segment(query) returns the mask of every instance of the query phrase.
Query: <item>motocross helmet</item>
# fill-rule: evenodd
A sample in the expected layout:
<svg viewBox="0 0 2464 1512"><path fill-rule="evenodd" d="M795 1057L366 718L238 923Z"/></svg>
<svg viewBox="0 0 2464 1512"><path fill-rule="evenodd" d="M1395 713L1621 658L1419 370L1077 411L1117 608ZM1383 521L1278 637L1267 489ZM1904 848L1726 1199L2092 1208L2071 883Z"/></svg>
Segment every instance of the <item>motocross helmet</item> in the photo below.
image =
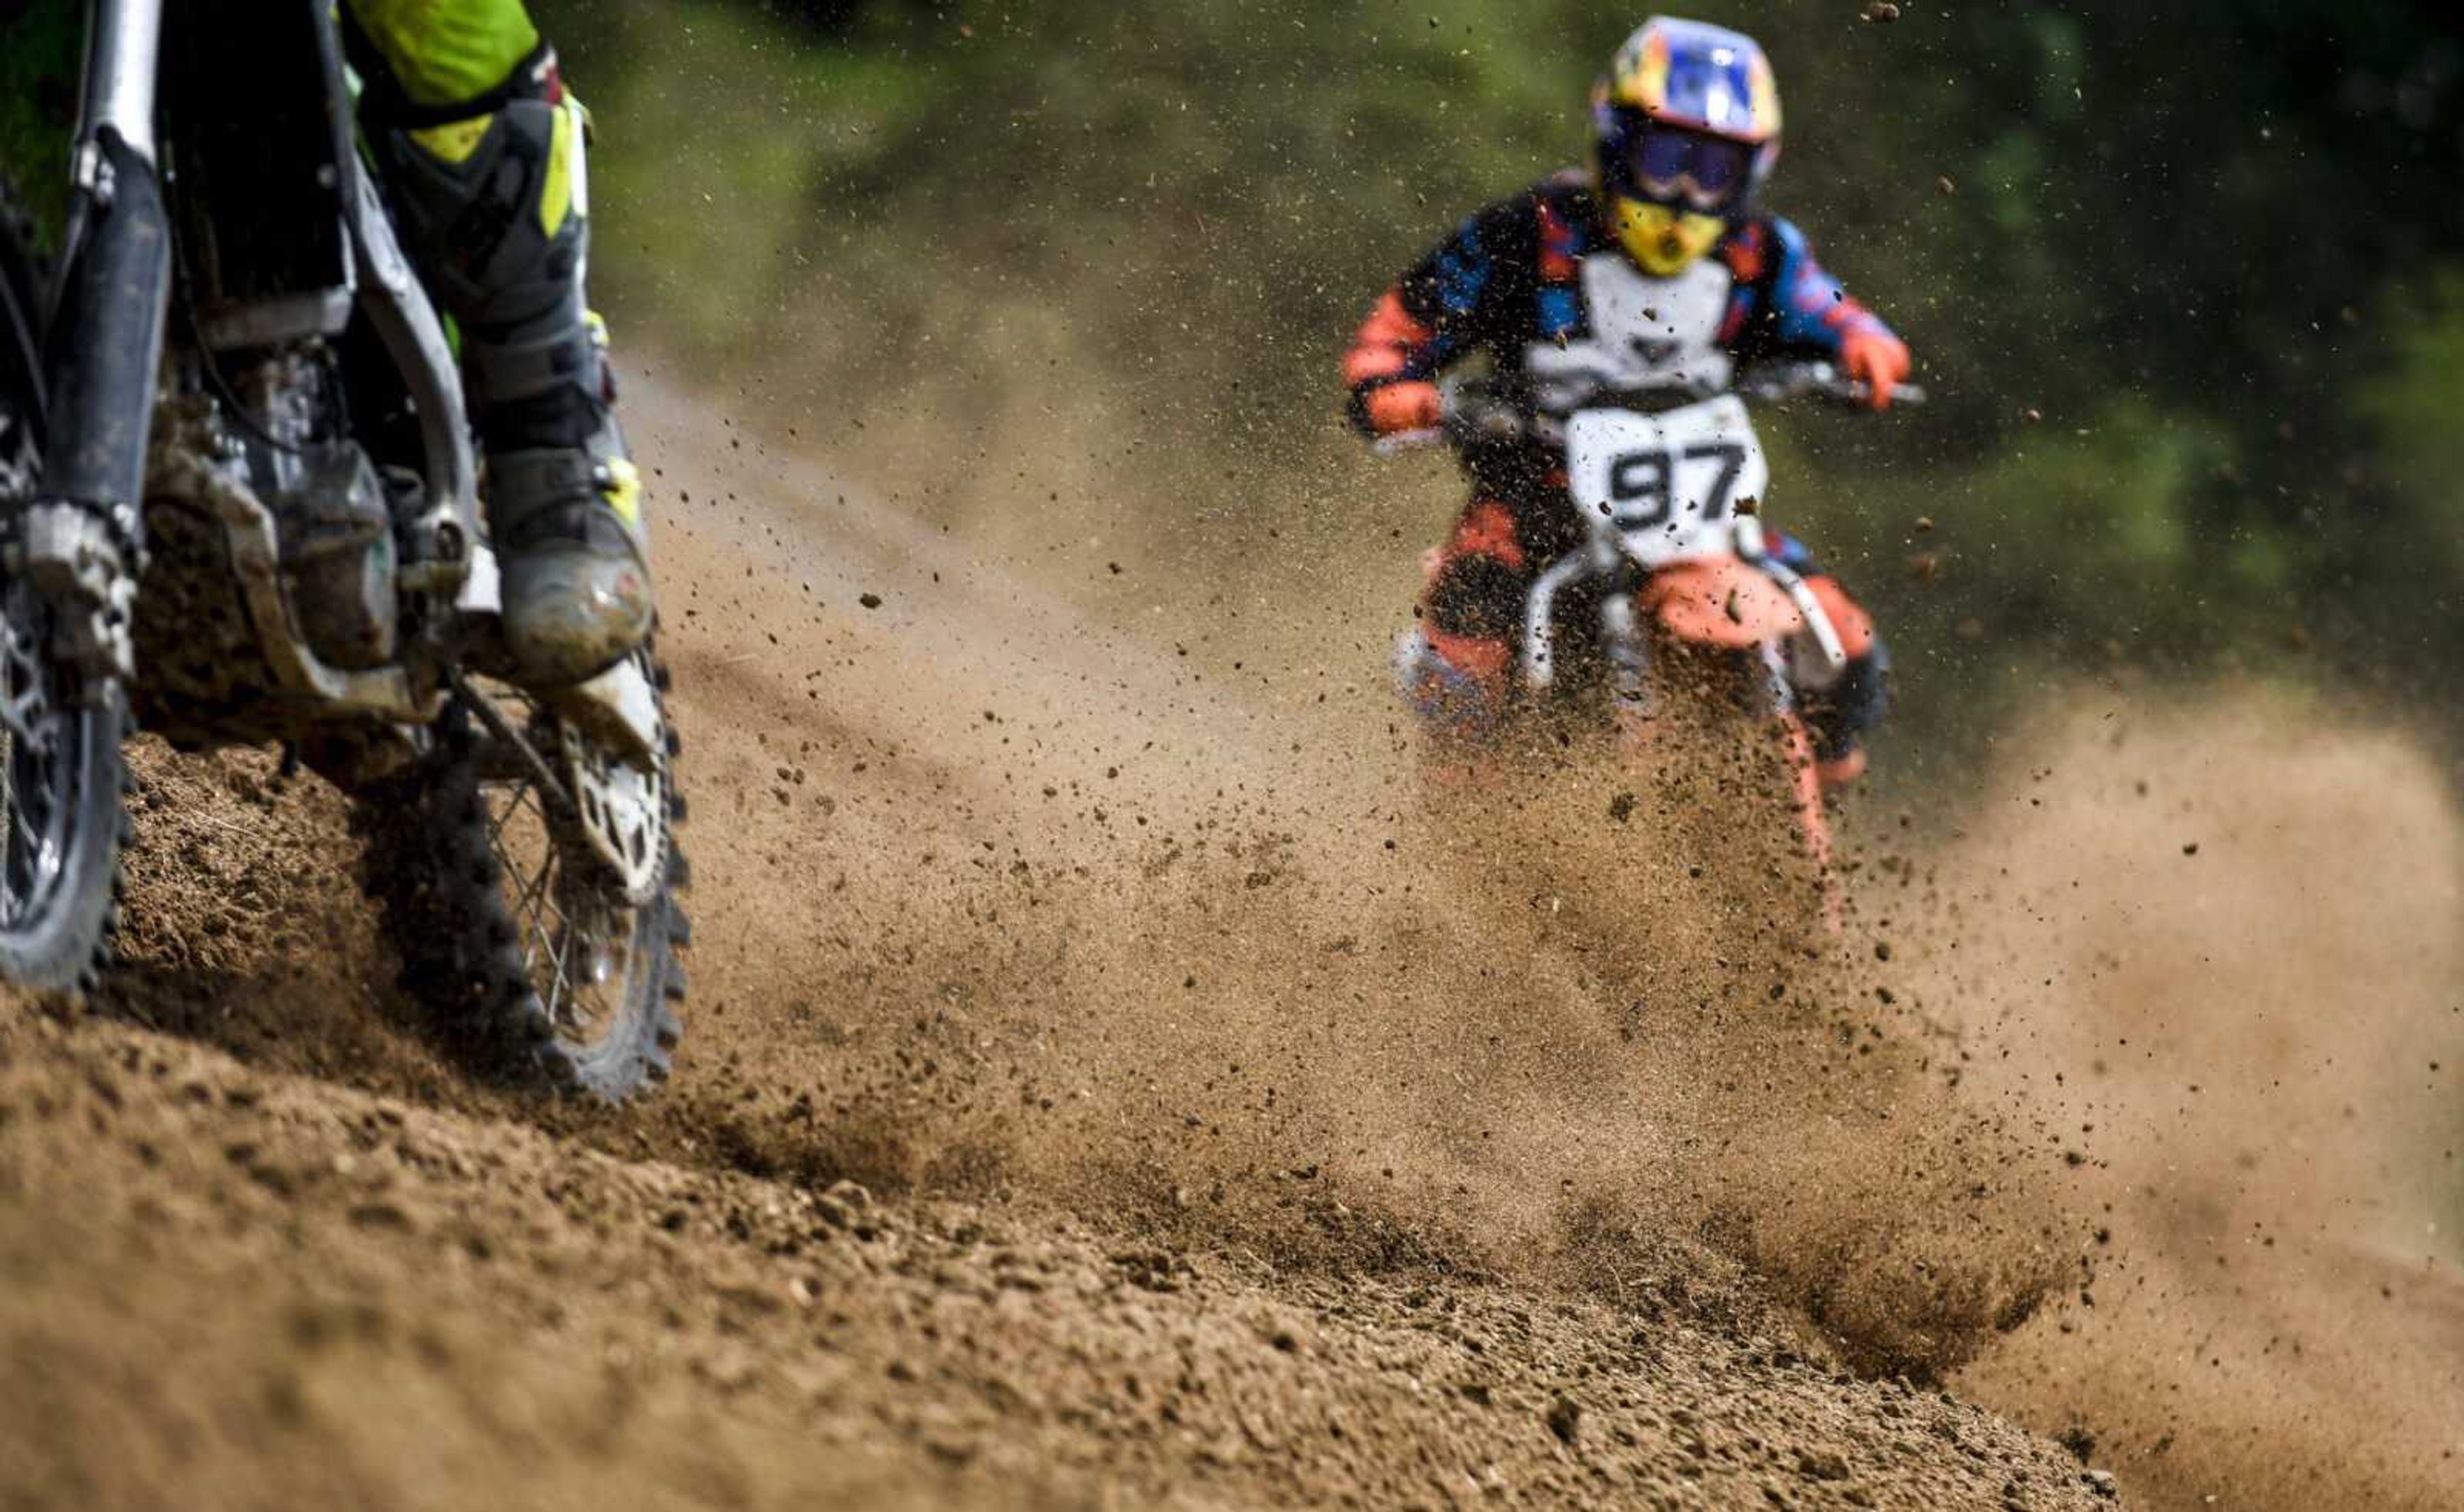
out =
<svg viewBox="0 0 2464 1512"><path fill-rule="evenodd" d="M1673 276L1711 249L1731 220L1747 212L1769 176L1778 155L1781 120L1773 72L1759 44L1742 33L1690 20L1653 16L1628 38L1594 90L1595 175L1604 216L1633 261L1654 276Z"/></svg>

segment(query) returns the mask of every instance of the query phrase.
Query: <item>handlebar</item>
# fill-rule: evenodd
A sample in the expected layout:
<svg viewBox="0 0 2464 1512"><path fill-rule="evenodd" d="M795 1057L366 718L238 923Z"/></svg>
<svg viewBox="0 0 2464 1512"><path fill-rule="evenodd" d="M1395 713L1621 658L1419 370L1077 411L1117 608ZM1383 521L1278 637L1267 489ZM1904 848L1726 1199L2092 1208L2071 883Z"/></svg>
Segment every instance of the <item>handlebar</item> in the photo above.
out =
<svg viewBox="0 0 2464 1512"><path fill-rule="evenodd" d="M1832 362L1819 361L1763 362L1743 370L1732 380L1731 390L1759 403L1783 403L1808 397L1860 408L1870 405L1872 390L1868 383L1841 373ZM1891 388L1891 406L1925 405L1927 395L1922 385L1903 382Z"/></svg>
<svg viewBox="0 0 2464 1512"><path fill-rule="evenodd" d="M1600 396L1598 402L1615 406L1621 398L1637 407L1698 402L1730 392L1758 404L1783 404L1809 399L1843 407L1868 408L1871 402L1871 385L1844 374L1829 360L1765 362L1738 371L1724 388L1700 385L1652 390L1639 394ZM1551 416L1532 416L1505 401L1485 379L1456 379L1443 383L1444 419L1440 426L1392 433L1374 440L1375 452L1382 457L1446 445L1464 447L1484 440L1498 441L1529 437L1551 438L1558 422ZM1903 382L1892 389L1891 406L1925 405L1928 396L1922 385Z"/></svg>

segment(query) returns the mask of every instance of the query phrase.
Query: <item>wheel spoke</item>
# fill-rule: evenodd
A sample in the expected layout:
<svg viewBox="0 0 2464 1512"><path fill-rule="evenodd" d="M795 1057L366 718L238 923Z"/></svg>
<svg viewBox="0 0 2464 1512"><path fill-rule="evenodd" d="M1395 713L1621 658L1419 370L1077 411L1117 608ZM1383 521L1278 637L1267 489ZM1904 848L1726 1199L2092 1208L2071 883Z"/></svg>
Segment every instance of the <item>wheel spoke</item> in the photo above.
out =
<svg viewBox="0 0 2464 1512"><path fill-rule="evenodd" d="M73 778L74 742L64 753L63 728L82 717L55 699L51 669L37 652L43 631L39 607L22 585L14 585L0 602L0 928L16 929L42 915L61 879L63 861L76 838L72 833L74 795L65 791Z"/></svg>
<svg viewBox="0 0 2464 1512"><path fill-rule="evenodd" d="M555 934L556 949L553 956L555 997L551 1005L552 1011L561 1011L565 1003L573 998L573 985L567 963L578 931L569 924L561 922Z"/></svg>
<svg viewBox="0 0 2464 1512"><path fill-rule="evenodd" d="M485 833L499 868L501 896L510 912L522 969L561 1041L586 1045L626 1012L627 996L642 989L638 909L627 893L628 884L598 855L596 839L555 778L534 773L504 769L491 785ZM490 684L487 693L512 733L566 783L598 788L607 780L606 756L584 740L580 748L535 701Z"/></svg>
<svg viewBox="0 0 2464 1512"><path fill-rule="evenodd" d="M534 905L542 894L554 870L558 858L551 847L541 859L537 872L531 880L517 888L514 910L519 918L529 919L535 916Z"/></svg>
<svg viewBox="0 0 2464 1512"><path fill-rule="evenodd" d="M525 888L516 910L525 933L525 968L537 966L546 943L546 923L540 910L534 906L539 891L544 888L548 873L553 869L554 858L552 854L542 865L539 876L533 887Z"/></svg>
<svg viewBox="0 0 2464 1512"><path fill-rule="evenodd" d="M501 814L492 822L488 838L490 846L501 854L503 832L529 803L534 790L529 780L524 780L514 788L513 796Z"/></svg>

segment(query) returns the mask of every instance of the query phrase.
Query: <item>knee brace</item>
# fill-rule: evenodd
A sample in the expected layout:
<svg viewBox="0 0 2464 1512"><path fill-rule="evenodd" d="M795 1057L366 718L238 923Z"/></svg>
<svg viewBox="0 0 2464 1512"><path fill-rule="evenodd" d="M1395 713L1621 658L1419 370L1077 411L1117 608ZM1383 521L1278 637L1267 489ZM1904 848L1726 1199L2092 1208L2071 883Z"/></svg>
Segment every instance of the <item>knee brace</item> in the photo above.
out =
<svg viewBox="0 0 2464 1512"><path fill-rule="evenodd" d="M1495 728L1503 712L1505 680L1501 671L1463 666L1446 656L1421 628L1415 627L1398 636L1392 663L1399 694L1424 726L1457 738L1477 738Z"/></svg>
<svg viewBox="0 0 2464 1512"><path fill-rule="evenodd" d="M1830 686L1803 693L1801 708L1818 760L1834 761L1856 750L1865 733L1878 726L1888 711L1890 699L1890 659L1886 645L1877 636L1872 638L1863 654L1852 657Z"/></svg>
<svg viewBox="0 0 2464 1512"><path fill-rule="evenodd" d="M1425 594L1426 612L1432 626L1445 635L1485 640L1510 640L1518 631L1528 584L1526 577L1496 557L1476 553L1444 559L1432 577Z"/></svg>

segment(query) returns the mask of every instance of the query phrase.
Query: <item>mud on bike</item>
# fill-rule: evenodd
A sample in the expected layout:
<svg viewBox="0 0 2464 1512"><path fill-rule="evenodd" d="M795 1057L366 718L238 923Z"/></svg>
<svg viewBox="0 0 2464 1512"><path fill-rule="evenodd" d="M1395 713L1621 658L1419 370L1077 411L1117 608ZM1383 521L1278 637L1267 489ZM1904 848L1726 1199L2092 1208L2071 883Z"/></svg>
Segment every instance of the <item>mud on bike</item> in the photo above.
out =
<svg viewBox="0 0 2464 1512"><path fill-rule="evenodd" d="M67 221L55 268L38 262L23 221L0 196L0 978L45 992L91 989L110 951L125 840L123 742L141 725L181 752L275 745L348 795L366 845L365 877L403 962L405 984L448 1039L492 1065L511 1064L613 1100L666 1073L685 981L674 952L686 939L665 672L647 649L580 686L532 693L507 680L476 452L450 334L408 263L357 136L355 102L332 8L319 0L212 8L100 0L92 6Z"/></svg>
<svg viewBox="0 0 2464 1512"><path fill-rule="evenodd" d="M1708 692L1717 708L1771 734L1802 851L1830 888L1831 830L1802 708L1807 694L1835 685L1848 663L1839 633L1816 594L1793 569L1769 553L1760 510L1771 477L1747 405L1807 402L1863 406L1868 391L1825 361L1771 362L1744 370L1725 391L1594 389L1560 412L1535 411L1475 377L1445 385L1445 425L1383 439L1381 452L1534 439L1563 458L1568 494L1580 523L1575 542L1531 579L1522 606L1503 723L1510 730L1548 720L1608 732L1631 748L1644 744L1677 694ZM1430 696L1411 684L1428 665L1417 628L1400 637L1395 662L1408 696ZM1895 403L1923 403L1922 389L1902 384Z"/></svg>

